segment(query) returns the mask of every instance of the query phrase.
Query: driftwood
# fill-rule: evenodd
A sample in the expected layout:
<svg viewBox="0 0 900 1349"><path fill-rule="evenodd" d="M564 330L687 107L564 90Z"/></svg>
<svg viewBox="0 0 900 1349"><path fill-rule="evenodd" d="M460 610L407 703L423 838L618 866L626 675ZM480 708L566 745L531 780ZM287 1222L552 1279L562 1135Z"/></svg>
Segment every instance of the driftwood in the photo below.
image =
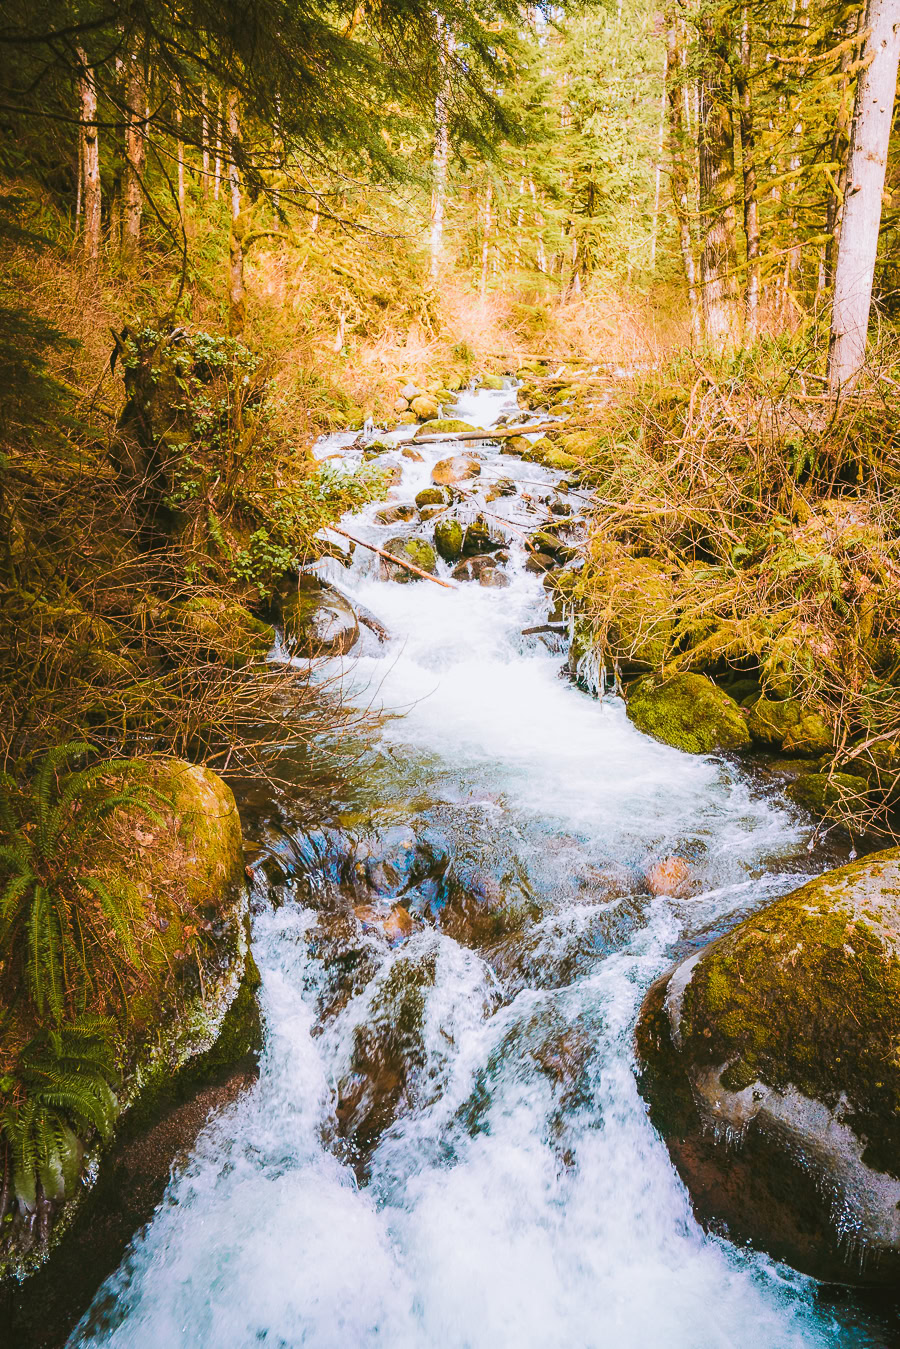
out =
<svg viewBox="0 0 900 1349"><path fill-rule="evenodd" d="M577 425L573 426L563 420L538 424L504 427L497 427L491 430L480 430L474 429L470 431L447 433L433 433L423 436L415 436L403 444L414 445L446 441L497 440L515 436L564 429L585 429Z"/></svg>
<svg viewBox="0 0 900 1349"><path fill-rule="evenodd" d="M395 555L373 544L358 538L337 525L329 525L328 528L346 538L353 543L370 550L389 561L398 565L416 575L449 589L458 589L455 585L438 577Z"/></svg>

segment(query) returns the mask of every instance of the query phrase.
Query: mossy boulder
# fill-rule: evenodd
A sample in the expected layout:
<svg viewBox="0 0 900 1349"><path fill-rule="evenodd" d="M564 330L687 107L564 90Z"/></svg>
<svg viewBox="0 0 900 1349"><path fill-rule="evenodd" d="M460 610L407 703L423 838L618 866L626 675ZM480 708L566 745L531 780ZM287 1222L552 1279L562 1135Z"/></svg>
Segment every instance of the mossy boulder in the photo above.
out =
<svg viewBox="0 0 900 1349"><path fill-rule="evenodd" d="M627 716L641 731L665 743L690 753L702 754L725 750L740 750L749 747L750 739L745 719L737 703L705 676L688 673L664 678L652 676L641 680L630 689L627 704Z"/></svg>
<svg viewBox="0 0 900 1349"><path fill-rule="evenodd" d="M398 537L389 540L385 545L385 550L397 557L406 559L415 566L431 574L435 574L437 562L434 548L427 540L420 538L404 538ZM401 583L408 583L419 579L416 574L386 559L382 559L381 564L382 578Z"/></svg>
<svg viewBox="0 0 900 1349"><path fill-rule="evenodd" d="M470 423L459 419L449 418L434 418L424 423L420 428L418 434L453 434L484 429L474 426Z"/></svg>
<svg viewBox="0 0 900 1349"><path fill-rule="evenodd" d="M282 602L281 610L285 640L292 653L306 659L313 659L317 657L345 655L355 646L359 638L359 623L352 605L335 589L323 583L316 576L301 574L296 585Z"/></svg>
<svg viewBox="0 0 900 1349"><path fill-rule="evenodd" d="M609 657L625 669L656 669L664 662L672 639L676 604L675 591L671 570L662 562L654 558L633 556L617 549L610 549L589 560L590 593L588 610L604 634L604 645Z"/></svg>
<svg viewBox="0 0 900 1349"><path fill-rule="evenodd" d="M889 850L829 872L758 912L657 982L645 1000L637 1030L641 1089L702 1219L818 1278L853 1283L894 1283L900 1273L900 928L900 850Z"/></svg>
<svg viewBox="0 0 900 1349"><path fill-rule="evenodd" d="M455 519L443 519L434 526L434 545L439 555L447 562L456 562L462 555L464 535L461 523Z"/></svg>
<svg viewBox="0 0 900 1349"><path fill-rule="evenodd" d="M410 522L416 517L416 508L410 503L398 503L380 509L376 513L375 520L380 524L387 525Z"/></svg>
<svg viewBox="0 0 900 1349"><path fill-rule="evenodd" d="M803 773L785 790L788 797L812 813L823 818L846 819L851 813L864 807L869 793L869 784L865 778L842 772Z"/></svg>
<svg viewBox="0 0 900 1349"><path fill-rule="evenodd" d="M497 540L492 537L490 525L484 516L479 515L466 526L462 549L463 556L472 557L482 554L496 551L502 547L502 541Z"/></svg>
<svg viewBox="0 0 900 1349"><path fill-rule="evenodd" d="M545 468L561 472L569 472L578 467L578 460L572 455L557 447L553 447L543 455L541 462Z"/></svg>
<svg viewBox="0 0 900 1349"><path fill-rule="evenodd" d="M151 762L148 779L167 802L155 801L158 821L128 807L111 815L105 843L93 855L89 870L100 881L126 889L130 897L136 959L121 962L119 973L127 1008L127 1018L111 993L94 1009L116 1018L115 1054L122 1077L116 1092L119 1118L112 1138L102 1145L96 1137L80 1139L78 1180L54 1198L38 1193L33 1210L18 1203L0 1168L0 1275L23 1276L39 1268L73 1223L123 1129L133 1130L170 1098L176 1076L184 1090L193 1070L206 1077L258 1046L259 1020L252 989L239 1001L248 961L248 901L240 820L231 789L210 769L173 759ZM21 1022L26 1011L20 1002L4 1016L0 1057L34 1033Z"/></svg>
<svg viewBox="0 0 900 1349"><path fill-rule="evenodd" d="M423 422L437 417L440 410L439 404L435 398L427 394L422 394L410 400L410 410Z"/></svg>
<svg viewBox="0 0 900 1349"><path fill-rule="evenodd" d="M448 487L432 486L421 490L415 497L415 506L420 509L433 506L443 506L450 503L451 495Z"/></svg>
<svg viewBox="0 0 900 1349"><path fill-rule="evenodd" d="M762 697L750 706L748 717L748 729L753 740L764 745L774 745L785 753L808 757L816 757L830 750L833 744L833 734L823 715L813 705L807 705L793 698L778 701Z"/></svg>
<svg viewBox="0 0 900 1349"><path fill-rule="evenodd" d="M198 646L209 659L235 666L240 666L265 657L274 642L275 634L272 626L258 619L243 606L233 600L217 595L201 595L191 599L171 612L171 618Z"/></svg>
<svg viewBox="0 0 900 1349"><path fill-rule="evenodd" d="M506 388L506 380L501 376L490 374L485 374L480 377L480 387L487 390L500 391Z"/></svg>

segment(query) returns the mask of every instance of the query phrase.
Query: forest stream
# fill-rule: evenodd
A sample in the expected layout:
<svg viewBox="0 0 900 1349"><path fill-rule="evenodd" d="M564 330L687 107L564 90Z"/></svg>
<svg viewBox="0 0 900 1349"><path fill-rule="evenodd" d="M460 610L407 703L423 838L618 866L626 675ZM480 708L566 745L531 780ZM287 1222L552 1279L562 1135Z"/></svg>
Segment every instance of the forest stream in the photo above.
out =
<svg viewBox="0 0 900 1349"><path fill-rule="evenodd" d="M482 510L511 524L493 584L386 581L380 557L357 545L350 568L332 559L319 566L350 600L376 616L389 635L383 641L368 626L341 666L344 699L385 710L359 771L365 775L354 811L314 827L257 809L253 936L266 1034L258 1081L208 1121L187 1163L174 1171L164 1201L85 1315L69 1343L151 1349L169 1345L464 1348L582 1346L724 1346L879 1345L893 1342L860 1305L825 1296L815 1282L699 1227L664 1145L651 1126L634 1077L633 1030L643 994L674 960L844 856L837 849L808 851L812 825L753 770L724 758L686 755L639 734L614 694L599 699L567 677L565 634L547 620L552 604L519 539L555 505L560 519L585 505L549 470L480 444L481 474L469 482L472 516ZM403 469L391 500L405 503L430 484L433 464L461 450L446 442L418 446L418 459L401 454L403 427L383 462ZM516 411L514 389L463 393L453 414L482 427ZM644 879L652 865L674 854L689 862L689 896L654 895ZM374 504L342 522L349 533L384 548L399 527L378 522ZM319 454L359 455L345 433L320 441ZM507 494L484 496L503 477Z"/></svg>

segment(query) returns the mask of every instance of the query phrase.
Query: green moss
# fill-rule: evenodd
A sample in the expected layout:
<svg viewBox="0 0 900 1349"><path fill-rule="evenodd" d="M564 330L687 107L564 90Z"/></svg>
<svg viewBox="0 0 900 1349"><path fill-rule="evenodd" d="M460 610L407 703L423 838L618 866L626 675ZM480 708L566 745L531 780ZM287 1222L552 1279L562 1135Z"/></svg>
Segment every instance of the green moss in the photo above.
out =
<svg viewBox="0 0 900 1349"><path fill-rule="evenodd" d="M627 704L628 717L643 732L665 743L691 753L707 753L719 750L736 750L749 746L749 736L743 714L736 703L704 676L697 674L680 674L664 680L651 677L641 681L630 693Z"/></svg>
<svg viewBox="0 0 900 1349"><path fill-rule="evenodd" d="M442 506L450 503L451 495L447 487L431 486L419 492L415 498L415 506L420 509L431 506Z"/></svg>
<svg viewBox="0 0 900 1349"><path fill-rule="evenodd" d="M406 558L414 565L432 574L436 572L436 557L434 549L426 540L417 538L401 539L403 538L390 539L385 546L386 551L398 557ZM419 579L404 568L392 566L391 579L399 583L405 583Z"/></svg>
<svg viewBox="0 0 900 1349"><path fill-rule="evenodd" d="M696 966L684 994L681 1034L687 1056L697 1063L731 1064L739 1077L749 1071L771 1086L782 1090L792 1084L805 1094L834 1108L844 1096L849 1103L846 1119L865 1142L871 1164L897 1175L900 1170L900 964L895 938L900 910L900 850L891 850L825 874L756 914L709 947Z"/></svg>
<svg viewBox="0 0 900 1349"><path fill-rule="evenodd" d="M485 374L481 376L480 387L487 390L493 390L498 391L502 390L507 386L504 377L490 374Z"/></svg>
<svg viewBox="0 0 900 1349"><path fill-rule="evenodd" d="M196 639L204 647L211 658L233 665L242 665L265 656L275 641L274 628L256 618L242 605L215 595L202 595L194 598L171 612L175 622Z"/></svg>
<svg viewBox="0 0 900 1349"><path fill-rule="evenodd" d="M748 718L748 728L753 739L762 744L779 746L785 753L811 757L823 754L833 747L833 735L831 729L819 711L794 699L778 701L762 697L751 706Z"/></svg>
<svg viewBox="0 0 900 1349"><path fill-rule="evenodd" d="M463 532L460 521L453 519L439 521L435 526L434 535L434 544L439 555L447 562L455 562L462 556L463 542Z"/></svg>
<svg viewBox="0 0 900 1349"><path fill-rule="evenodd" d="M849 773L830 773L804 773L786 789L786 795L803 807L822 817L841 818L850 810L859 810L865 803L870 788L866 779Z"/></svg>
<svg viewBox="0 0 900 1349"><path fill-rule="evenodd" d="M449 418L433 418L424 423L417 434L452 434L473 431L483 430L484 428L477 427L468 422L459 419Z"/></svg>

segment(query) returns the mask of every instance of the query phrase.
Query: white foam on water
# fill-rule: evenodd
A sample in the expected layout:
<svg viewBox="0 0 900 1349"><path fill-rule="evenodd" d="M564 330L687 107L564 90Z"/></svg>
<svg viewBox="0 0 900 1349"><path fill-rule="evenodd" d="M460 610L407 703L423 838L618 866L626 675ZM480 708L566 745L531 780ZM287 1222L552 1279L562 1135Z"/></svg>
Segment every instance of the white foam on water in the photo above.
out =
<svg viewBox="0 0 900 1349"><path fill-rule="evenodd" d="M319 1033L314 1006L322 975L303 938L314 918L293 903L255 918L254 951L261 973L266 1042L258 1084L210 1124L158 1211L71 1341L145 1349L178 1344L232 1349L252 1345L406 1349L735 1349L787 1349L852 1342L815 1302L811 1282L701 1231L663 1144L649 1125L633 1076L631 1036L644 989L667 966L671 946L695 919L689 905L657 899L623 949L595 961L588 974L558 988L526 988L504 1003L486 962L440 933L424 932L387 956L374 979ZM615 700L599 704L559 678L559 659L519 634L545 612L542 582L513 561L509 589L384 583L360 554L340 583L381 618L393 637L379 653L346 662L347 685L404 716L387 723L386 743L409 768L432 762L490 794L489 808L544 830L632 860L690 841L702 846L715 882L700 901L704 923L791 884L790 877L763 877L767 861L801 844L795 819L754 794L735 768L679 753L638 735ZM366 1023L393 966L422 959L434 962L422 1025L422 1061L411 1103L381 1139L364 1188L322 1143L334 1123L335 1084L351 1069L355 1030ZM588 911L570 900L563 884L557 912L541 933L549 954L578 939ZM408 500L430 480L431 465L456 447L423 447L424 463L403 460L404 481L393 497ZM483 474L551 482L554 474L486 450ZM482 424L510 402L506 392L466 396L462 415ZM347 526L374 542L390 536L369 508ZM582 1053L569 1077L546 1067Z"/></svg>

